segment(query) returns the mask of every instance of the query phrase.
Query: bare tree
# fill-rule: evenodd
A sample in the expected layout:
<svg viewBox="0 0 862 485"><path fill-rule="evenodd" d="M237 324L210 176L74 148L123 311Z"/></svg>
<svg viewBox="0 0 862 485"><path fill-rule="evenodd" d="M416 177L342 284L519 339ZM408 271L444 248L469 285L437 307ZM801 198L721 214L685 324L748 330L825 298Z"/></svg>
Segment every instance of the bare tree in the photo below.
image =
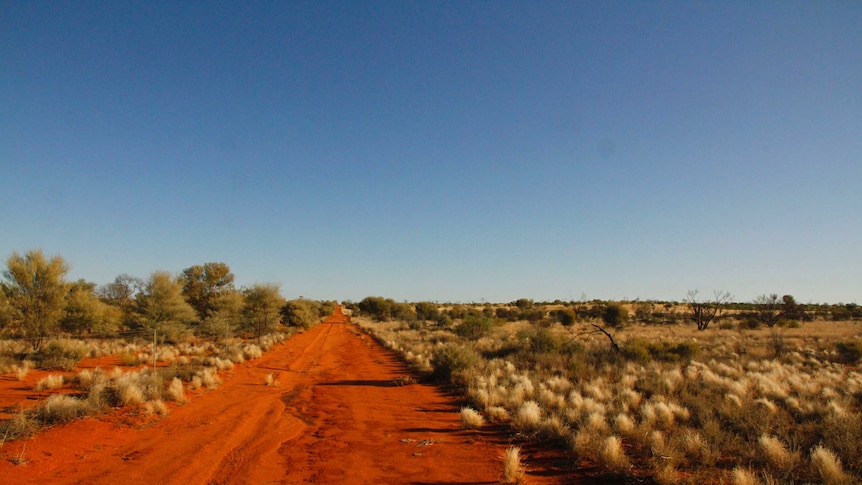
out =
<svg viewBox="0 0 862 485"><path fill-rule="evenodd" d="M689 316L695 323L699 330L705 330L715 318L719 316L723 306L731 300L732 296L728 291L715 290L713 298L708 300L698 298L699 290L688 290L687 298L683 301L688 305Z"/></svg>

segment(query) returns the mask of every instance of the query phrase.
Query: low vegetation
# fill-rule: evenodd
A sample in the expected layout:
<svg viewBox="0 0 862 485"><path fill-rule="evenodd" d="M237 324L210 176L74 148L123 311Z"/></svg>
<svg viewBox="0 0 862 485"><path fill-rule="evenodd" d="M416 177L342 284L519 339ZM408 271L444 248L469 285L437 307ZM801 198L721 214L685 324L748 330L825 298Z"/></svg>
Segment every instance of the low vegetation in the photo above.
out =
<svg viewBox="0 0 862 485"><path fill-rule="evenodd" d="M460 410L463 428L481 427L483 422L508 422L516 442L545 442L569 450L572 466L609 480L650 479L658 483L858 483L862 478L862 368L856 320L836 320L821 306L796 304L792 297L769 297L758 303L740 304L727 301L727 292L717 292L714 299L698 302L698 315L689 314L692 303L597 302L539 303L521 299L508 305L438 305L435 313L422 305L423 318L407 307L375 314L386 299L354 305L354 321L388 347L399 352L416 371L460 391L470 404ZM522 479L511 470L502 479L509 484ZM768 305L771 315L757 314L761 305ZM828 306L843 316L846 305ZM505 470L522 469L507 464Z"/></svg>

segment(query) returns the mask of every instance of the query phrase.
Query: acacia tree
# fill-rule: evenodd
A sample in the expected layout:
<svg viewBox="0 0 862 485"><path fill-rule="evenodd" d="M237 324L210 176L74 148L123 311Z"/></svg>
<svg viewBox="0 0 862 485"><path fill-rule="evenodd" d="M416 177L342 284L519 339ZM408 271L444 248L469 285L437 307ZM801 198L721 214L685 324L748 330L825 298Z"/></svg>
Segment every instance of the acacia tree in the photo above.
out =
<svg viewBox="0 0 862 485"><path fill-rule="evenodd" d="M90 283L83 280L79 280L71 285L66 301L63 315L60 321L60 327L67 332L80 334L87 333L101 333L114 332L118 329L122 314L121 309L106 303L99 299L95 291L96 283Z"/></svg>
<svg viewBox="0 0 862 485"><path fill-rule="evenodd" d="M135 299L134 313L136 322L143 328L149 330L157 330L171 340L176 340L187 331L187 325L197 317L194 309L183 299L181 283L169 273L165 271L156 271L151 274L142 291L138 293Z"/></svg>
<svg viewBox="0 0 862 485"><path fill-rule="evenodd" d="M134 297L144 286L144 282L139 278L123 273L117 276L114 281L99 288L98 293L102 300L125 311L134 303Z"/></svg>
<svg viewBox="0 0 862 485"><path fill-rule="evenodd" d="M723 306L731 300L732 296L729 292L725 291L715 290L712 299L700 299L698 296L699 290L689 290L687 297L684 301L688 306L689 316L695 323L698 330L706 330L711 322L718 316L719 316Z"/></svg>
<svg viewBox="0 0 862 485"><path fill-rule="evenodd" d="M279 292L280 288L275 284L256 284L251 287L244 290L245 303L243 313L249 326L255 331L259 344L262 334L273 329L279 322L280 311L286 302Z"/></svg>
<svg viewBox="0 0 862 485"><path fill-rule="evenodd" d="M775 294L767 295L763 294L754 299L755 310L757 318L762 323L771 328L780 323L783 315L781 309L784 302Z"/></svg>
<svg viewBox="0 0 862 485"><path fill-rule="evenodd" d="M7 260L7 269L3 272L4 282L2 287L10 313L7 321L13 329L32 339L34 350L39 350L45 338L55 333L63 313L64 303L69 286L65 280L69 267L60 255L46 258L40 249L29 250L24 256L14 252Z"/></svg>
<svg viewBox="0 0 862 485"><path fill-rule="evenodd" d="M188 302L197 312L201 321L218 311L221 298L225 294L233 290L234 275L227 264L222 262L209 262L202 265L195 265L183 270L181 278L183 282L182 292Z"/></svg>

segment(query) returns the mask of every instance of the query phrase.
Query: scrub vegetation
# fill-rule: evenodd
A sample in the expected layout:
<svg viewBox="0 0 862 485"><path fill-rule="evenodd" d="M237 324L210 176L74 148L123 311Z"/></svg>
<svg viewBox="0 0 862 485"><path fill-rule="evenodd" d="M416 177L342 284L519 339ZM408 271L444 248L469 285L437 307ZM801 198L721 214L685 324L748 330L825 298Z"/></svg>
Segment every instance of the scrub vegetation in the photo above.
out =
<svg viewBox="0 0 862 485"><path fill-rule="evenodd" d="M571 467L608 480L651 480L660 483L858 483L862 478L862 340L859 336L862 313L857 305L804 305L789 296L766 295L748 303L732 303L727 292L715 292L713 298L701 299L694 290L681 302L615 302L593 301L538 303L523 298L508 304L408 304L374 296L352 305L355 322L385 345L398 352L417 372L462 393L468 403L460 411L464 428L480 427L485 422L509 424L514 442L547 444L567 450ZM513 457L507 454L503 481L519 481Z"/></svg>
<svg viewBox="0 0 862 485"><path fill-rule="evenodd" d="M132 407L148 415L165 416L169 411L168 403L185 403L187 390L214 389L222 382L218 372L232 369L234 365L262 357L262 353L295 331L309 328L331 313L336 303L301 299L286 301L275 284L257 284L247 288L235 288L233 274L225 262L190 266L175 275L165 271L154 271L146 280L124 274L103 287L86 281L69 282L64 278L70 267L60 256L46 257L41 250L32 250L23 255L16 252L7 259L0 283L0 373L13 375L23 381L32 369L52 371L37 382L34 391L50 394L37 406L15 412L10 419L0 420L0 444L35 433L41 427L69 421L118 407ZM116 356L121 365L112 369L87 369L76 373L76 366L82 359ZM274 376L266 384L278 386Z"/></svg>

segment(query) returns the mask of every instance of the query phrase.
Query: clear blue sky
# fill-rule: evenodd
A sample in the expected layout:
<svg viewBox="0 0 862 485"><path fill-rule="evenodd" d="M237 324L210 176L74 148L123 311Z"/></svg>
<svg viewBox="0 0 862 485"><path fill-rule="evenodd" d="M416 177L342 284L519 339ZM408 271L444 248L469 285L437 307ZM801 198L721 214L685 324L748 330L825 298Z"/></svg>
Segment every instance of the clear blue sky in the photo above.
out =
<svg viewBox="0 0 862 485"><path fill-rule="evenodd" d="M670 2L80 2L0 1L0 257L34 248L62 256L73 266L69 276L105 284L122 272L144 277L158 268L173 271L210 261L228 262L240 284L279 282L286 298L353 299L377 294L399 300L510 301L519 298L683 299L689 289L730 291L741 302L765 293L792 294L801 302L861 302L862 287L862 3L854 1Z"/></svg>

